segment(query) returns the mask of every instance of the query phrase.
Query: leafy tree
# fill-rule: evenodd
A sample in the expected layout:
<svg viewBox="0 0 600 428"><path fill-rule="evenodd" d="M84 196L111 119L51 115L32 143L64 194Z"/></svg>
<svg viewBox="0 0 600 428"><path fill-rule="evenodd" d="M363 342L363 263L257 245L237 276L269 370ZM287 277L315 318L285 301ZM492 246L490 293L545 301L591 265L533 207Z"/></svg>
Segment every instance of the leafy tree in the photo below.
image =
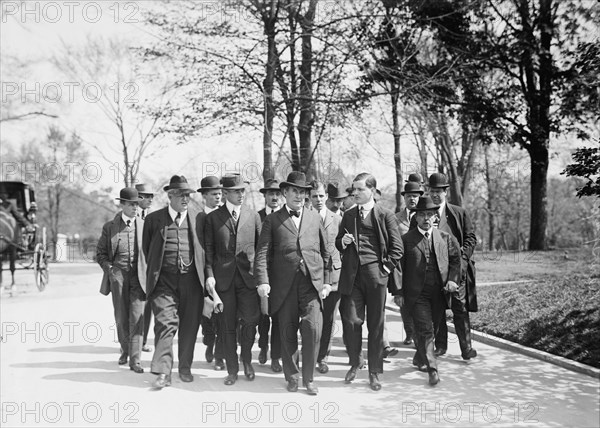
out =
<svg viewBox="0 0 600 428"><path fill-rule="evenodd" d="M585 181L584 185L576 189L578 197L594 195L600 199L600 148L583 148L578 148L572 155L574 163L567 166L561 174L565 174L566 176L579 177L583 178Z"/></svg>

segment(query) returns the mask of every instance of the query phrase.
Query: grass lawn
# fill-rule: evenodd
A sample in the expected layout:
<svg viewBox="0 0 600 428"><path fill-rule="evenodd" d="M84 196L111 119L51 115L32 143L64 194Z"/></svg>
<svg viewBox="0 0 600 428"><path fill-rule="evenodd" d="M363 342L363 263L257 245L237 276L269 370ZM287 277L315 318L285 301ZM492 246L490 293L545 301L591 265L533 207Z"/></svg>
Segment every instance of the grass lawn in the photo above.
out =
<svg viewBox="0 0 600 428"><path fill-rule="evenodd" d="M473 329L485 332L534 348L600 368L600 259L592 254L592 249L584 249L570 250L566 259L564 251L506 253L496 258L480 253L475 255L478 284L512 280L535 280L526 284L478 286L479 312L470 314Z"/></svg>

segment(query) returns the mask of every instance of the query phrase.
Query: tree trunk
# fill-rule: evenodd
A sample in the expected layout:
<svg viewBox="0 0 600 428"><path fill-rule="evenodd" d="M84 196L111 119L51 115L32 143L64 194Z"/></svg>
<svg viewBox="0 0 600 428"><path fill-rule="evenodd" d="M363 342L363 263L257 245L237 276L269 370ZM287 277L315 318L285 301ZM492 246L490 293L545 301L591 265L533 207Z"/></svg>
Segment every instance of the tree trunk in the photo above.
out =
<svg viewBox="0 0 600 428"><path fill-rule="evenodd" d="M488 216L488 250L491 251L494 249L495 233L494 196L495 192L492 188L492 181L490 176L490 172L488 146L486 145L484 154L485 164L485 176L487 191L487 199L486 204Z"/></svg>
<svg viewBox="0 0 600 428"><path fill-rule="evenodd" d="M262 13L265 34L267 37L267 53L266 72L263 85L264 91L264 109L263 150L263 178L265 181L269 178L274 178L274 174L272 162L272 145L273 123L275 111L273 103L273 95L275 75L275 71L277 64L277 56L275 40L275 8L273 4Z"/></svg>
<svg viewBox="0 0 600 428"><path fill-rule="evenodd" d="M403 188L402 163L400 141L400 130L398 108L399 93L397 84L392 82L391 85L391 95L392 111L394 150L394 157L396 181L396 192L395 196L396 204L396 212L401 210L403 202L403 198L401 194Z"/></svg>

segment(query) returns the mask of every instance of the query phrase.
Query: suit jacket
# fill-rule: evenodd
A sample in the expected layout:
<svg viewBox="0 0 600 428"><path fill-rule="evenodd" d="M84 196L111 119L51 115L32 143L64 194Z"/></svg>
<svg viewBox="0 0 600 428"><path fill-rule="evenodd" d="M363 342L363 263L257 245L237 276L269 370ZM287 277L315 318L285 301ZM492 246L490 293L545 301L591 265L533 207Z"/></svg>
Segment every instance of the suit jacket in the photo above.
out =
<svg viewBox="0 0 600 428"><path fill-rule="evenodd" d="M147 215L144 224L142 244L143 252L147 262L146 295L150 296L159 278L162 264L165 246L165 238L168 226L173 222L168 211L168 206ZM200 287L204 288L205 251L198 238L196 220L198 213L194 210L188 209L186 219L192 238L191 242L193 246L194 254L194 266L198 279Z"/></svg>
<svg viewBox="0 0 600 428"><path fill-rule="evenodd" d="M97 245L96 256L96 260L104 272L100 289L100 293L107 296L110 292L109 268L113 263L118 244L118 234L121 226L122 212L120 211L112 220L103 225L102 233ZM142 250L142 241L144 222L140 217L135 217L136 241L138 248L138 259L137 268L138 278L142 288L146 293L146 271L147 267L145 255Z"/></svg>
<svg viewBox="0 0 600 428"><path fill-rule="evenodd" d="M330 267L331 273L330 281L331 280L332 291L337 291L342 265L340 253L335 246L335 239L338 232L342 217L325 208L325 218L323 222L323 227L327 241L327 247L330 255L331 265Z"/></svg>
<svg viewBox="0 0 600 428"><path fill-rule="evenodd" d="M380 250L380 267L383 277L388 277L386 281L391 294L397 294L401 288L401 277L402 273L398 265L403 253L403 246L395 216L391 211L375 204L372 211L369 215L373 215L374 225L379 238ZM357 205L346 211L341 221L335 243L342 256L342 266L339 285L340 292L347 295L351 293L360 263L357 245L359 240L357 225L360 222ZM342 239L346 230L354 236L356 244L352 243L344 249L342 245ZM388 270L384 270L384 265Z"/></svg>
<svg viewBox="0 0 600 428"><path fill-rule="evenodd" d="M400 235L404 235L410 229L410 225L411 219L409 219L406 208L403 208L403 209L395 214L395 216L398 222L399 229Z"/></svg>
<svg viewBox="0 0 600 428"><path fill-rule="evenodd" d="M426 255L425 238L417 228L411 230L402 236L404 247L404 254L401 261L403 275L402 280L402 290L406 307L411 308L420 294L424 286L425 281ZM461 273L461 255L457 240L450 234L434 228L432 231L432 246L434 250L442 281L441 288L450 280L459 284Z"/></svg>
<svg viewBox="0 0 600 428"><path fill-rule="evenodd" d="M236 227L226 205L223 205L219 208L207 215L204 231L206 258L206 276L216 278L216 291L225 291L229 289L233 279L236 267L240 273L247 287L253 289L257 286L253 277L255 250L261 230L261 223L259 214L242 205L240 211L240 216Z"/></svg>
<svg viewBox="0 0 600 428"><path fill-rule="evenodd" d="M267 216L264 221L257 246L254 270L257 285L268 284L272 287L269 297L271 314L277 312L289 292L300 262L300 256L297 251L298 244L312 284L320 295L324 283L330 284L330 272L331 264L330 257L327 247L327 241L320 217L316 211L304 209L299 230L298 230L285 207Z"/></svg>

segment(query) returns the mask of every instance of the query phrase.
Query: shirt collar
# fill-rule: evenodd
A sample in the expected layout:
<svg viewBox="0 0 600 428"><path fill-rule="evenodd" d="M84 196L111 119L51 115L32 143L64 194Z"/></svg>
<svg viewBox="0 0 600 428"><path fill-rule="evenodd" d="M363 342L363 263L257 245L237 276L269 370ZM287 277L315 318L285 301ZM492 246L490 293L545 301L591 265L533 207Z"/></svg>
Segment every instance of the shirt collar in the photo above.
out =
<svg viewBox="0 0 600 428"><path fill-rule="evenodd" d="M433 231L433 228L427 231L422 229L418 226L417 227L417 228L419 231L424 237L425 233L428 233L429 235L429 239L431 239Z"/></svg>
<svg viewBox="0 0 600 428"><path fill-rule="evenodd" d="M327 208L323 208L320 212L319 210L319 215L321 216L322 220L325 220L327 213Z"/></svg>
<svg viewBox="0 0 600 428"><path fill-rule="evenodd" d="M289 215L293 209L291 208L286 204L285 206L288 213ZM299 210L297 210L300 214L301 215L302 215L303 209L302 205Z"/></svg>
<svg viewBox="0 0 600 428"><path fill-rule="evenodd" d="M207 215L208 214L214 211L220 207L218 206L217 206L213 208L211 208L207 206L204 207L204 211Z"/></svg>
<svg viewBox="0 0 600 428"><path fill-rule="evenodd" d="M129 217L122 213L121 217L124 223L127 224L128 219L129 220L134 224L135 224L134 219L133 217Z"/></svg>
<svg viewBox="0 0 600 428"><path fill-rule="evenodd" d="M237 206L233 204L228 201L226 201L226 206L229 212L231 213L235 210L238 215L238 218L241 208L241 206Z"/></svg>
<svg viewBox="0 0 600 428"><path fill-rule="evenodd" d="M361 207L364 211L368 211L372 210L375 204L374 200L372 198L370 201L365 204L360 205L359 203L358 208L360 212Z"/></svg>
<svg viewBox="0 0 600 428"><path fill-rule="evenodd" d="M267 215L272 213L278 210L279 208L279 207L274 209L268 206L266 206L265 209L265 211Z"/></svg>
<svg viewBox="0 0 600 428"><path fill-rule="evenodd" d="M170 204L169 203L168 208L169 214L172 220L175 221L175 219L178 213L178 211L174 210ZM181 220L182 222L185 218L187 214L187 210L186 210L182 212L181 213Z"/></svg>
<svg viewBox="0 0 600 428"><path fill-rule="evenodd" d="M439 212L442 213L444 212L446 206L446 202L445 201L441 203L438 209Z"/></svg>

